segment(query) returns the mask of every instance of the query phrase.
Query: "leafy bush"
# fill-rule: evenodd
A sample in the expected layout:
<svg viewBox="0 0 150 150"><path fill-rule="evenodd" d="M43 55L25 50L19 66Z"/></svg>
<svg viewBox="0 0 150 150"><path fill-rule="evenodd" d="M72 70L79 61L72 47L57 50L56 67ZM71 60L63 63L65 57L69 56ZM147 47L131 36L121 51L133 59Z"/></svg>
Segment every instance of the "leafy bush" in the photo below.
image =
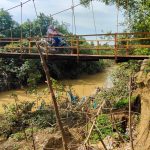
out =
<svg viewBox="0 0 150 150"><path fill-rule="evenodd" d="M112 130L111 123L109 118L108 115L104 114L102 115L100 115L97 120L96 124L99 129L101 133L101 137L102 136L101 138L104 138L108 135L111 135L113 133ZM99 136L97 132L95 130L92 135L92 141L94 142L99 140Z"/></svg>
<svg viewBox="0 0 150 150"><path fill-rule="evenodd" d="M134 54L139 55L150 55L150 51L149 48L138 48L134 50Z"/></svg>
<svg viewBox="0 0 150 150"><path fill-rule="evenodd" d="M20 141L25 139L25 137L24 133L20 132L13 134L10 136L16 141Z"/></svg>
<svg viewBox="0 0 150 150"><path fill-rule="evenodd" d="M129 103L129 99L127 98L122 98L122 99L118 101L118 102L114 104L114 107L118 109L123 108L124 108L128 107ZM137 97L132 97L131 99L131 103L133 103L136 98Z"/></svg>
<svg viewBox="0 0 150 150"><path fill-rule="evenodd" d="M11 43L11 40L9 45L8 43L5 47L5 48L16 47L14 48L19 47L20 47L20 41L18 40L19 41L15 43ZM29 44L28 40L22 40L22 46L28 46Z"/></svg>
<svg viewBox="0 0 150 150"><path fill-rule="evenodd" d="M1 121L0 128L0 135L4 135L3 136L8 138L10 135L19 131L20 131L29 126L29 120L32 108L33 108L34 104L34 102L23 102L19 104L15 103L17 104L7 105L9 106L4 105L5 113L4 112L4 117Z"/></svg>
<svg viewBox="0 0 150 150"><path fill-rule="evenodd" d="M128 98L124 98L120 100L113 106L118 109L121 108L125 108L128 104Z"/></svg>
<svg viewBox="0 0 150 150"><path fill-rule="evenodd" d="M13 105L4 106L5 108L5 113L3 119L1 119L0 130L0 136L8 137L12 134L18 133L17 137L21 135L17 132L20 131L22 131L29 127L32 123L35 127L40 128L50 127L51 125L55 124L56 120L54 111L52 111L46 110L43 106L42 108L44 109L40 110L31 111L34 105L34 102L20 102L22 103L11 104Z"/></svg>
<svg viewBox="0 0 150 150"><path fill-rule="evenodd" d="M32 113L32 117L30 119L30 123L31 121L33 125L38 127L39 128L44 128L49 127L57 122L56 121L56 120L54 111L44 110L36 110L36 111Z"/></svg>

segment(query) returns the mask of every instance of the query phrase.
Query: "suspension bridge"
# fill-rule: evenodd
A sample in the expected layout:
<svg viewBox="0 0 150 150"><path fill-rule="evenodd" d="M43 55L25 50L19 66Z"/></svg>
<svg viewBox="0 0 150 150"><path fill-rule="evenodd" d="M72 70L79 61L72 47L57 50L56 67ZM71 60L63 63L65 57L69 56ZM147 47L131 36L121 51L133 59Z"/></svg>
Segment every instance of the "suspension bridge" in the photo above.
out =
<svg viewBox="0 0 150 150"><path fill-rule="evenodd" d="M82 61L97 61L100 59L113 59L121 61L124 61L132 59L135 60L140 60L144 59L149 58L149 55L144 55L136 54L137 49L141 50L146 48L149 52L150 48L150 33L146 32L140 32L138 33L121 33L101 34L85 35L65 36L63 37L68 44L64 46L58 47L53 47L49 46L41 47L43 50L43 54L47 59L51 61L58 60L68 60L73 61L77 60ZM1 43L0 50L1 48L0 57L3 58L14 58L35 59L39 59L40 57L37 50L36 43L38 40L38 38L28 38L24 39L18 38L0 38L0 45ZM59 51L56 53L51 50L56 49ZM23 45L24 42L26 42L26 46ZM92 40L96 36L96 40ZM67 49L68 52L64 53Z"/></svg>
<svg viewBox="0 0 150 150"><path fill-rule="evenodd" d="M150 51L150 32L125 33L118 33L118 21L119 3L117 9L117 33L101 34L97 34L97 30L95 21L94 10L93 5L91 0L91 3L95 33L96 34L84 35L77 35L76 30L75 15L74 8L82 4L74 5L73 1L71 7L56 13L55 13L50 16L54 16L71 9L72 11L72 27L75 33L72 35L63 36L66 42L66 46L54 47L47 45L41 48L43 51L43 55L50 61L62 61L66 60L73 61L77 60L80 61L97 61L100 59L113 59L117 61L126 61L131 59L136 60L140 60L144 59L149 58L149 55L140 55L139 49L144 50ZM0 58L11 58L34 59L38 59L40 58L36 44L39 40L43 38L47 39L49 37L42 37L41 26L39 29L41 37L40 39L36 37L32 37L24 38L23 35L22 26L20 32L20 38L16 38L12 36L12 29L8 29L11 33L11 37L5 38L0 38ZM21 9L21 25L22 23L22 13L23 15L22 9L23 5L31 1L31 0L28 0L23 3L21 2L20 4L7 9L7 11L20 7ZM33 4L36 16L38 17L36 6L34 0L32 0ZM57 53L53 52L56 50L57 48Z"/></svg>

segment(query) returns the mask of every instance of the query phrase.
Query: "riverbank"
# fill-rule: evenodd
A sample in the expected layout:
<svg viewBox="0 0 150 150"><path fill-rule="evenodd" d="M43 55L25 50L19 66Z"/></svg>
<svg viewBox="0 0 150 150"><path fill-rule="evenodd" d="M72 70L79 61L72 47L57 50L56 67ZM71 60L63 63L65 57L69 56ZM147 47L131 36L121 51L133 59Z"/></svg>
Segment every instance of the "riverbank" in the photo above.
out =
<svg viewBox="0 0 150 150"><path fill-rule="evenodd" d="M109 89L104 82L101 87L107 87L99 90L95 96L87 98L82 104L80 103L73 103L66 101L62 103L62 99L58 99L60 115L63 121L64 128L67 135L69 146L72 142L71 138L75 140L73 144L79 147L85 140L87 136L88 132L92 126L90 120L96 115L96 127L92 132L89 139L92 150L99 149L103 149L103 146L100 142L100 136L98 132L99 131L101 132L101 136L107 149L127 149L130 147L129 144L130 136L129 132L130 128L129 119L129 89L128 85L131 70L136 72L140 71L139 70L140 63L135 69L129 68L135 64L129 62L120 64L117 68L108 68L111 70L106 70L106 74L105 74L99 79L105 79L109 82L108 78L110 79L109 75L116 69L115 73L113 75L113 81L114 85ZM52 105L47 106L41 105L42 110L38 108L24 111L26 107L20 107L22 104L18 103L19 112L19 116L15 113L14 109L8 112L7 116L12 118L12 113L15 119L16 120L5 120L12 122L17 125L12 127L15 128L19 124L17 120L25 122L25 120L29 127L25 127L25 132L19 130L16 131L11 129L13 133L8 132L7 134L9 138L7 142L3 142L3 147L7 145L11 149L14 144L18 141L17 146L21 148L23 144L27 147L31 147L32 145L31 139L28 145L25 139L30 139L30 134L28 134L28 130L30 130L32 126L31 127L27 120L32 120L32 122L36 128L34 132L34 138L37 140L35 145L38 150L42 147L51 148L57 149L58 144L55 145L52 141L56 143L59 141L59 147L62 148L61 135L55 123L54 109ZM133 138L135 142L137 133L135 132L138 122L139 124L140 110L140 95L133 96L131 98L131 114L132 122L131 127L133 131ZM89 78L87 82L84 74L78 81L78 85L83 85L83 83L90 87ZM96 85L97 78L93 74L91 79L92 83L91 85ZM77 80L75 80L73 85L71 81L72 87L77 84ZM42 137L44 132L45 137L42 141L39 137ZM78 91L83 92L79 87L78 86ZM70 81L63 81L68 83ZM6 129L10 132L9 128ZM144 115L144 108L143 110L142 110ZM145 117L149 118L147 115ZM4 124L4 129L6 121ZM142 126L144 122L140 125ZM135 82L132 84L135 85ZM11 115L9 116L9 112ZM47 140L47 142L43 141ZM19 125L22 126L22 124Z"/></svg>

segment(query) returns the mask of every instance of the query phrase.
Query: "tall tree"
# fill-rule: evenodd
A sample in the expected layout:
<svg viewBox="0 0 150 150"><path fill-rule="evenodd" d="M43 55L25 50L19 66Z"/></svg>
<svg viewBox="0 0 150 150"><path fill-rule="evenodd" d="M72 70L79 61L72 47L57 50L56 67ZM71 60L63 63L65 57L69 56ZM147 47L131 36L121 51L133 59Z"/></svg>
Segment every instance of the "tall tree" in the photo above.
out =
<svg viewBox="0 0 150 150"><path fill-rule="evenodd" d="M150 31L150 1L148 0L97 0L97 1L105 3L107 5L116 5L122 9L124 10L124 15L129 18L126 21L130 24L129 28L130 26L129 30L137 32L144 31ZM86 7L90 5L91 0L80 0L81 3Z"/></svg>
<svg viewBox="0 0 150 150"><path fill-rule="evenodd" d="M2 9L0 9L0 31L3 35L10 36L10 34L11 34L9 29L13 28L19 25L18 24L18 23L13 20L11 15L6 11Z"/></svg>

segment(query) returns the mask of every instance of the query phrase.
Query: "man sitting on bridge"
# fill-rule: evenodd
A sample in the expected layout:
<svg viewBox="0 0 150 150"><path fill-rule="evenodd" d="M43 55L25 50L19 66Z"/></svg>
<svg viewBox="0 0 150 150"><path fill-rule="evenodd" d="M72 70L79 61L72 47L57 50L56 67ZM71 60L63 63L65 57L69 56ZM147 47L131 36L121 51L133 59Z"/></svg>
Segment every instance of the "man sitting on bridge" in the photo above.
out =
<svg viewBox="0 0 150 150"><path fill-rule="evenodd" d="M58 47L59 46L61 41L59 37L58 36L62 35L59 31L58 33L58 29L53 27L54 26L49 26L47 31L48 41L52 42L51 43L51 46Z"/></svg>

